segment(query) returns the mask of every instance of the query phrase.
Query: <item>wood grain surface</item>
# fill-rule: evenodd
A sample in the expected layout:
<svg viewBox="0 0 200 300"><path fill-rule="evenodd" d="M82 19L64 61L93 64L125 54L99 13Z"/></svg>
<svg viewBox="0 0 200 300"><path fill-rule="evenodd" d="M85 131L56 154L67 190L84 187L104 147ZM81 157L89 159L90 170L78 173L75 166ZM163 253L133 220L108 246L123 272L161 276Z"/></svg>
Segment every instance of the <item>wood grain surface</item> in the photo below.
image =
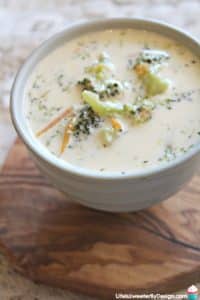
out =
<svg viewBox="0 0 200 300"><path fill-rule="evenodd" d="M136 213L117 214L105 213L88 209L73 203L53 188L43 176L38 171L29 157L25 148L18 139L8 157L0 177L0 250L5 253L16 270L35 281L112 300L116 292L141 293L164 293L173 292L181 288L186 288L200 279L200 177L196 175L186 188L172 198L147 210Z"/></svg>

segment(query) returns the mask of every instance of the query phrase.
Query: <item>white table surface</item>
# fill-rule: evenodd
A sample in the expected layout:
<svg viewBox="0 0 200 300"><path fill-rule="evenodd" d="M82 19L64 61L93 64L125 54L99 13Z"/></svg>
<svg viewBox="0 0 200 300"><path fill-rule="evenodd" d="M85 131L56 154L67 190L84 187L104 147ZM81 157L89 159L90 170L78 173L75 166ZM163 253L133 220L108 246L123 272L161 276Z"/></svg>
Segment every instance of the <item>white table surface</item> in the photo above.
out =
<svg viewBox="0 0 200 300"><path fill-rule="evenodd" d="M16 135L9 118L9 95L13 80L17 70L20 65L35 46L55 32L72 23L77 21L90 19L121 16L136 17L144 17L155 18L166 21L179 26L200 38L200 0L96 0L0 0L0 105L0 167L2 166L8 151ZM63 290L59 290L35 284L25 279L12 271L4 257L0 255L0 300L59 300L63 299L67 300L80 299L78 300L90 299L80 295L75 295Z"/></svg>

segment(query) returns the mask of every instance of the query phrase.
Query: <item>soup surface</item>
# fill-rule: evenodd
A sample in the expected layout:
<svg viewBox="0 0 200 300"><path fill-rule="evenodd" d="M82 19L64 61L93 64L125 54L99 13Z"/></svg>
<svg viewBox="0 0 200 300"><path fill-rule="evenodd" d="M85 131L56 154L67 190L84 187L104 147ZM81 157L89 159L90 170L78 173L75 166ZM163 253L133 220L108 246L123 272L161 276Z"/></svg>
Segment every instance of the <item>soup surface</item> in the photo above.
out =
<svg viewBox="0 0 200 300"><path fill-rule="evenodd" d="M200 61L184 46L158 34L137 30L128 29L126 30L108 30L87 34L66 43L54 50L37 65L28 81L25 93L25 102L26 116L31 130L35 136L51 153L73 165L102 172L114 171L123 173L168 162L188 151L195 145L200 142Z"/></svg>

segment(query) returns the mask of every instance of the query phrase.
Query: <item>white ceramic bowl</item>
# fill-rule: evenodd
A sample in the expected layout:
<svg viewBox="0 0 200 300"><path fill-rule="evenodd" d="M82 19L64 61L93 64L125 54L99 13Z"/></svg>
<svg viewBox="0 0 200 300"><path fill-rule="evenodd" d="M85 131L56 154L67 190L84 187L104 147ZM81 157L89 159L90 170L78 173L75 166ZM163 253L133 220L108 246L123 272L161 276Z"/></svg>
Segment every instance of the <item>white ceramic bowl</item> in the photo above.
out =
<svg viewBox="0 0 200 300"><path fill-rule="evenodd" d="M24 90L28 78L37 63L50 52L65 41L70 40L82 34L93 31L118 28L132 28L156 32L169 37L185 45L198 56L200 55L200 45L197 40L185 33L177 29L166 24L150 20L134 19L129 19L110 19L99 21L95 21L83 24L78 24L66 29L55 35L45 42L37 49L33 53L24 64L17 75L12 91L11 100L11 114L14 125L19 135L29 150L34 160L41 171L58 189L68 195L70 199L92 208L108 211L117 212L134 211L142 209L167 198L177 192L192 176L199 165L200 157L200 145L198 145L188 152L172 162L140 170L129 172L124 175L113 173L102 174L102 173L79 168L59 159L54 156L31 135L23 112Z"/></svg>

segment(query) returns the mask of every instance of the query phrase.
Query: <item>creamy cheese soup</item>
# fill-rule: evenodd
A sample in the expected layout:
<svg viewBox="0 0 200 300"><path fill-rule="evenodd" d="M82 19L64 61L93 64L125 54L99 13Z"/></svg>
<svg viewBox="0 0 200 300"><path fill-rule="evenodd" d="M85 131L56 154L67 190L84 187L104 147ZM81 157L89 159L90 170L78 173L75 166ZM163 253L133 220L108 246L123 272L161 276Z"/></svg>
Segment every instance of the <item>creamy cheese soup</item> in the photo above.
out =
<svg viewBox="0 0 200 300"><path fill-rule="evenodd" d="M31 130L35 136L49 151L62 160L79 167L105 172L111 171L124 173L138 169L169 162L182 155L200 142L200 62L198 58L182 45L158 34L137 30L129 29L125 30L107 30L84 35L62 45L45 57L35 68L27 84L25 95L26 116Z"/></svg>

